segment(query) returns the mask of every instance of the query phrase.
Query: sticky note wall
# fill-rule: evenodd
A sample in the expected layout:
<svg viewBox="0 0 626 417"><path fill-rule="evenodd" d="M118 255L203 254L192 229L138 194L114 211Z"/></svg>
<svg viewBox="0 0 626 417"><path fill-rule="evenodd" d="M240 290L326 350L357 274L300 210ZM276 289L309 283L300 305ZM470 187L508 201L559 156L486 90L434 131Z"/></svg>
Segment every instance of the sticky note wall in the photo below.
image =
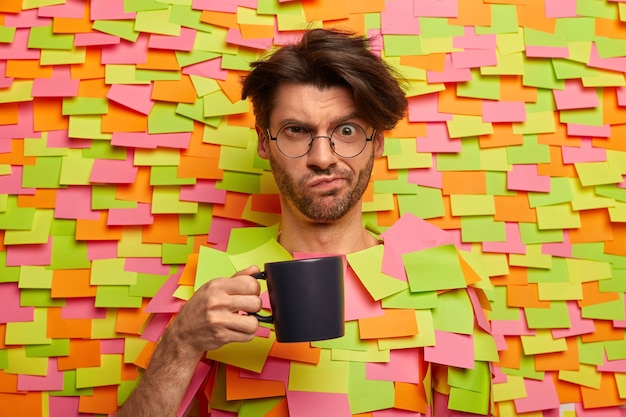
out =
<svg viewBox="0 0 626 417"><path fill-rule="evenodd" d="M223 249L233 227L275 224L280 216L275 187L266 163L256 156L256 136L249 103L239 100L239 80L253 60L272 47L292 42L308 27L340 27L377 37L371 48L408 78L409 107L406 119L386 135L385 156L375 164L374 178L365 196L364 222L382 232L408 212L456 235L457 245L482 257L492 286L486 288L500 361L495 366L493 398L499 416L621 416L626 402L625 292L626 279L626 3L622 0L310 0L181 0L1 0L0 5L0 416L93 416L112 414L134 386L138 373L164 326L188 294L174 294L186 263L203 245Z"/></svg>

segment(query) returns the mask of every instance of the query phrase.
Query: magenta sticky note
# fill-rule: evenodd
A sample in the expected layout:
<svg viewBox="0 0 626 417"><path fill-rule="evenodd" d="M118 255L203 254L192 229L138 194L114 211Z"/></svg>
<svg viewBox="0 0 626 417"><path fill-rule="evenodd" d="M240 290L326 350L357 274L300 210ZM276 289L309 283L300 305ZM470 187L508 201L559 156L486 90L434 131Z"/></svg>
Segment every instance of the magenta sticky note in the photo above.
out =
<svg viewBox="0 0 626 417"><path fill-rule="evenodd" d="M17 283L0 283L0 323L19 322L30 322L34 320L34 307L20 307L20 291Z"/></svg>
<svg viewBox="0 0 626 417"><path fill-rule="evenodd" d="M428 122L426 125L427 135L424 137L417 137L416 148L417 152L448 153L456 153L461 152L462 146L462 140L457 138L450 138L448 129L446 123L442 122ZM437 166L433 163L433 167Z"/></svg>
<svg viewBox="0 0 626 417"><path fill-rule="evenodd" d="M111 100L123 105L140 113L145 114L149 114L154 104L151 97L153 86L152 84L142 85L113 84L109 90L106 97ZM115 133L112 137L115 138Z"/></svg>
<svg viewBox="0 0 626 417"><path fill-rule="evenodd" d="M418 16L415 15L413 10L415 1L411 0L395 0L386 2L386 9L380 13L381 23L381 33L385 34L404 35L420 35L420 25Z"/></svg>
<svg viewBox="0 0 626 417"><path fill-rule="evenodd" d="M200 202L207 203L224 204L226 200L226 190L216 189L216 180L208 180L198 179L195 185L183 185L180 189L180 200L185 201Z"/></svg>
<svg viewBox="0 0 626 417"><path fill-rule="evenodd" d="M350 406L347 394L327 393L292 391L287 391L287 402L290 416L305 417L332 416L335 417L351 417Z"/></svg>
<svg viewBox="0 0 626 417"><path fill-rule="evenodd" d="M57 370L57 358L51 356L48 360L47 376L40 376L19 374L17 380L17 389L20 391L58 391L63 390L64 382L64 373Z"/></svg>
<svg viewBox="0 0 626 417"><path fill-rule="evenodd" d="M419 364L421 357L421 352L416 348L408 349L396 349L390 351L390 358L389 362L373 363L366 363L366 378L369 380L376 380L395 381L416 384L421 382L423 375L420 375Z"/></svg>
<svg viewBox="0 0 626 417"><path fill-rule="evenodd" d="M154 223L154 216L151 211L151 204L137 203L137 207L131 208L110 209L107 221L108 226L139 225L150 225Z"/></svg>
<svg viewBox="0 0 626 417"><path fill-rule="evenodd" d="M149 48L156 49L176 50L183 51L189 51L193 50L197 31L190 28L182 27L178 36L173 36L157 34L151 34L148 45Z"/></svg>
<svg viewBox="0 0 626 417"><path fill-rule="evenodd" d="M6 253L7 251L6 264L8 266L22 266L26 265L31 266L45 266L50 265L51 261L52 247L52 237L49 237L48 242L44 244L14 245L7 246Z"/></svg>
<svg viewBox="0 0 626 417"><path fill-rule="evenodd" d="M426 346L424 349L424 357L427 362L435 363L469 369L474 367L474 344L472 335L467 335L435 330L435 334L436 342L435 346Z"/></svg>
<svg viewBox="0 0 626 417"><path fill-rule="evenodd" d="M92 190L90 186L79 186L76 185L57 190L56 203L55 218L64 219L74 219L99 220L100 216L100 212L91 209L92 195Z"/></svg>
<svg viewBox="0 0 626 417"><path fill-rule="evenodd" d="M514 399L515 407L516 411L520 413L534 412L554 409L558 410L560 406L560 402L554 385L554 381L550 372L546 372L542 381L526 378L524 379L524 383L526 390L526 396L523 398Z"/></svg>
<svg viewBox="0 0 626 417"><path fill-rule="evenodd" d="M550 177L546 176L541 176L538 174L537 165L527 164L517 164L512 166L512 170L507 173L507 188L510 190L542 192L550 192Z"/></svg>

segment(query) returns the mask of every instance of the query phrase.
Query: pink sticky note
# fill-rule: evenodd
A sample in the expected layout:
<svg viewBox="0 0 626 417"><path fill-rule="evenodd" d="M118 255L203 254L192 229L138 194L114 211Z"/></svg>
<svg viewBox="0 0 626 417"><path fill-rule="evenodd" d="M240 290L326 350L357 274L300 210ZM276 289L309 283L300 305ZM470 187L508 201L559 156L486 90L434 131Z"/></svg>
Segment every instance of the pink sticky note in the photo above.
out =
<svg viewBox="0 0 626 417"><path fill-rule="evenodd" d="M523 122L527 119L525 103L523 102L500 101L492 100L484 100L482 103L482 118L484 122Z"/></svg>
<svg viewBox="0 0 626 417"><path fill-rule="evenodd" d="M552 334L554 338L563 338L588 334L595 332L595 325L593 320L583 318L581 309L576 301L567 301L567 308L570 319L570 327L562 329L552 329Z"/></svg>
<svg viewBox="0 0 626 417"><path fill-rule="evenodd" d="M238 219L231 219L215 216L212 221L208 237L208 242L215 244L215 249L225 250L227 246L230 237L230 233L232 229L251 225L251 223Z"/></svg>
<svg viewBox="0 0 626 417"><path fill-rule="evenodd" d="M542 192L550 192L550 177L546 176L538 176L537 165L523 164L513 165L513 169L507 173L507 188L510 190Z"/></svg>
<svg viewBox="0 0 626 417"><path fill-rule="evenodd" d="M222 190L216 189L216 180L208 180L198 179L195 185L183 185L180 189L180 201L187 201L209 203L224 204L226 200L226 190Z"/></svg>
<svg viewBox="0 0 626 417"><path fill-rule="evenodd" d="M322 416L345 417L351 417L352 415L347 394L326 393L291 391L287 391L287 399L289 415L301 417L317 417Z"/></svg>
<svg viewBox="0 0 626 417"><path fill-rule="evenodd" d="M52 78L36 78L33 83L32 96L35 97L74 97L78 95L79 83L81 81L71 79L70 68L67 66L53 68L53 74Z"/></svg>
<svg viewBox="0 0 626 417"><path fill-rule="evenodd" d="M436 343L435 346L426 346L424 349L424 357L427 362L435 363L469 369L474 367L474 347L473 336L435 330Z"/></svg>
<svg viewBox="0 0 626 417"><path fill-rule="evenodd" d="M408 173L407 182L413 184L421 185L422 186L441 189L443 186L442 173L436 169L436 164L435 163L429 168L409 169ZM437 158L433 154L433 159Z"/></svg>
<svg viewBox="0 0 626 417"><path fill-rule="evenodd" d="M133 160L132 155L125 160L118 160L96 159L94 162L90 176L90 183L101 183L108 184L112 183L117 184L131 184L135 182L138 170L138 167L133 164Z"/></svg>
<svg viewBox="0 0 626 417"><path fill-rule="evenodd" d="M83 149L87 149L91 147L91 141L85 140L83 139L69 138L68 131L66 130L57 130L53 131L47 131L47 146L50 148L60 148Z"/></svg>
<svg viewBox="0 0 626 417"><path fill-rule="evenodd" d="M48 360L47 376L41 376L18 374L17 387L18 391L56 391L63 390L64 382L64 372L59 372L57 368L57 358L51 356Z"/></svg>
<svg viewBox="0 0 626 417"><path fill-rule="evenodd" d="M483 242L482 247L483 252L488 253L490 252L495 253L503 253L526 254L526 245L522 242L518 223L507 222L505 225L506 235L506 242Z"/></svg>
<svg viewBox="0 0 626 417"><path fill-rule="evenodd" d="M4 194L23 195L34 195L36 190L32 188L22 188L23 166L19 165L11 165L11 173L8 175L0 175L0 193Z"/></svg>
<svg viewBox="0 0 626 417"><path fill-rule="evenodd" d="M0 55L3 60L16 59L39 59L41 54L41 49L32 48L28 48L29 29L17 29L14 34L13 41L8 43L0 43ZM11 27L8 23L11 14L6 14L4 24L5 27Z"/></svg>
<svg viewBox="0 0 626 417"><path fill-rule="evenodd" d="M113 241L87 241L87 254L90 261L101 259L109 259L116 258L118 253L117 250L117 241L111 240Z"/></svg>
<svg viewBox="0 0 626 417"><path fill-rule="evenodd" d="M624 86L617 88L617 101L619 106L626 107L626 87L622 87Z"/></svg>
<svg viewBox="0 0 626 417"><path fill-rule="evenodd" d="M242 370L239 375L243 378L278 381L288 382L290 367L290 362L284 359L274 358L270 356L266 361L261 372L257 373L250 371Z"/></svg>
<svg viewBox="0 0 626 417"><path fill-rule="evenodd" d="M355 320L363 318L378 317L384 315L380 302L375 302L360 280L351 268L347 267L344 271L344 298L350 301L345 304L345 321ZM348 264L344 259L344 265Z"/></svg>
<svg viewBox="0 0 626 417"><path fill-rule="evenodd" d="M60 4L56 5L40 7L38 10L38 15L41 17L46 17L69 18L79 19L83 18L85 11L85 4L83 0L65 0L64 4Z"/></svg>
<svg viewBox="0 0 626 417"><path fill-rule="evenodd" d="M144 114L149 114L154 104L151 98L152 90L152 84L144 85L135 85L113 84L109 90L106 97L111 100L138 112Z"/></svg>
<svg viewBox="0 0 626 417"><path fill-rule="evenodd" d="M545 16L548 18L556 18L573 17L577 17L576 6L576 0L544 0Z"/></svg>
<svg viewBox="0 0 626 417"><path fill-rule="evenodd" d="M626 409L622 407L614 407L590 408L586 408L583 403L575 403L574 405L575 415L578 417L626 417ZM615 0L608 0L613 1Z"/></svg>
<svg viewBox="0 0 626 417"><path fill-rule="evenodd" d="M458 0L421 0L414 2L414 15L422 17L447 17L452 18L458 16Z"/></svg>
<svg viewBox="0 0 626 417"><path fill-rule="evenodd" d="M151 34L149 40L148 47L152 49L163 49L172 50L189 51L193 50L197 31L190 28L182 27L178 36L172 36L156 34Z"/></svg>
<svg viewBox="0 0 626 417"><path fill-rule="evenodd" d="M123 354L125 346L125 340L122 338L118 338L116 339L104 339L100 340L101 348L101 354Z"/></svg>
<svg viewBox="0 0 626 417"><path fill-rule="evenodd" d="M472 249L472 244L467 242L463 242L462 235L462 231L459 229L454 229L450 230L446 230L446 235L445 240L441 241L440 245L452 244L460 250L471 251Z"/></svg>
<svg viewBox="0 0 626 417"><path fill-rule="evenodd" d="M180 277L180 273L178 273L173 275L164 283L155 296L151 299L146 308L145 311L151 313L177 313L185 302L183 300L173 297L174 292L178 287L178 280Z"/></svg>
<svg viewBox="0 0 626 417"><path fill-rule="evenodd" d="M577 136L589 137L600 138L609 138L611 135L611 125L605 124L607 125L598 126L582 125L578 124L568 123L567 126L567 132L568 136L576 137Z"/></svg>
<svg viewBox="0 0 626 417"><path fill-rule="evenodd" d="M561 257L572 257L572 245L569 239L569 233L566 229L563 232L563 241L561 242L546 243L542 244L542 254L544 254Z"/></svg>
<svg viewBox="0 0 626 417"><path fill-rule="evenodd" d="M416 148L417 152L448 153L456 153L460 152L462 148L461 146L462 142L461 139L449 137L449 132L446 123L438 122L429 122L427 125L427 137L417 137Z"/></svg>
<svg viewBox="0 0 626 417"><path fill-rule="evenodd" d="M170 271L170 266L163 264L160 258L126 258L124 264L124 270L130 272L134 272L147 274L160 275L164 276L169 275Z"/></svg>
<svg viewBox="0 0 626 417"><path fill-rule="evenodd" d="M183 68L182 73L188 75L196 75L208 78L213 78L219 80L225 80L229 71L222 69L221 64L222 58L217 58L190 65Z"/></svg>
<svg viewBox="0 0 626 417"><path fill-rule="evenodd" d="M579 79L572 79L570 80L565 80L565 87L561 90L554 89L553 93L557 109L560 110L591 108L596 108L599 104L599 99L595 88L586 88Z"/></svg>
<svg viewBox="0 0 626 417"><path fill-rule="evenodd" d="M134 19L137 13L133 12L126 13L124 10L124 0L92 0L91 3L90 16L92 21L99 20L115 20Z"/></svg>
<svg viewBox="0 0 626 417"><path fill-rule="evenodd" d="M457 36L453 38L453 45L455 48L470 49L488 49L495 50L497 46L497 39L495 34L479 35L475 35L475 28L471 26L464 27L464 36Z"/></svg>
<svg viewBox="0 0 626 417"><path fill-rule="evenodd" d="M560 47L540 46L526 45L526 49L525 52L527 57L536 58L569 58L569 51L568 47Z"/></svg>
<svg viewBox="0 0 626 417"><path fill-rule="evenodd" d="M18 104L18 123L11 125L0 125L0 138L41 138L41 132L35 132L33 128L34 127L33 104L32 102L23 102Z"/></svg>
<svg viewBox="0 0 626 417"><path fill-rule="evenodd" d="M200 362L195 369L188 387L183 397L182 401L180 405L177 413L177 417L181 417L188 414L187 412L192 402L198 391L204 382L211 369L211 365L207 364L203 362ZM213 415L213 411L211 414Z"/></svg>
<svg viewBox="0 0 626 417"><path fill-rule="evenodd" d="M4 17L4 26L14 28L29 28L34 27L49 26L51 23L51 19L47 17L40 17L37 8L27 9L29 10L24 9L20 11L22 12L16 14L10 13L6 13Z"/></svg>
<svg viewBox="0 0 626 417"><path fill-rule="evenodd" d="M7 266L22 266L26 265L33 266L45 266L50 265L51 261L52 247L52 237L49 237L48 242L44 244L14 245L8 245L6 249L7 254L6 263Z"/></svg>
<svg viewBox="0 0 626 417"><path fill-rule="evenodd" d="M0 323L17 322L32 322L34 319L34 307L20 307L20 292L17 283L0 283Z"/></svg>
<svg viewBox="0 0 626 417"><path fill-rule="evenodd" d="M467 291L472 304L476 321L479 327L487 333L491 335L491 327L489 322L486 316L483 312L478 293L476 288L472 287L468 287Z"/></svg>
<svg viewBox="0 0 626 417"><path fill-rule="evenodd" d="M524 398L514 399L515 408L518 413L522 413L555 409L559 410L560 402L556 390L553 379L550 372L546 372L544 376L544 380L540 381L532 379L525 378L524 382L526 389L526 397Z"/></svg>
<svg viewBox="0 0 626 417"><path fill-rule="evenodd" d="M13 82L14 78L5 76L7 63L6 61L0 61L0 88L7 88L11 86Z"/></svg>
<svg viewBox="0 0 626 417"><path fill-rule="evenodd" d="M613 360L613 361L608 360L605 352L604 359L604 363L598 366L598 371L603 372L615 372L626 373L626 359Z"/></svg>
<svg viewBox="0 0 626 417"><path fill-rule="evenodd" d="M102 52L101 61L102 65L111 64L141 64L146 63L147 59L148 41L148 35L144 34L140 34L135 42L131 42L126 40L121 40L119 44L102 47Z"/></svg>
<svg viewBox="0 0 626 417"><path fill-rule="evenodd" d="M427 82L432 83L463 82L469 81L473 78L469 68L458 68L453 65L451 56L447 54L444 60L444 68L443 72L427 71Z"/></svg>
<svg viewBox="0 0 626 417"><path fill-rule="evenodd" d="M115 45L120 44L121 38L119 37L104 33L94 32L96 33L79 33L75 35L75 39L74 44L76 47L83 46L96 46Z"/></svg>
<svg viewBox="0 0 626 417"><path fill-rule="evenodd" d="M158 313L154 314L144 329L141 335L141 339L148 340L156 343L160 338L165 329L171 320L174 314L172 313L166 313L164 314Z"/></svg>
<svg viewBox="0 0 626 417"><path fill-rule="evenodd" d="M439 113L438 108L438 92L424 95L412 97L408 98L408 120L412 122L443 122L452 120L452 114Z"/></svg>
<svg viewBox="0 0 626 417"><path fill-rule="evenodd" d="M237 12L237 8L238 6L250 8L255 9L257 8L257 0L220 0L218 3L213 0L193 0L192 7L193 9L202 10L208 10L213 11L234 13Z"/></svg>
<svg viewBox="0 0 626 417"><path fill-rule="evenodd" d="M372 417L430 417L429 413L425 415L417 412L406 410L399 409L395 408L388 408L390 409L376 410L371 413Z"/></svg>
<svg viewBox="0 0 626 417"><path fill-rule="evenodd" d="M107 221L107 226L138 225L150 225L154 223L154 217L151 211L151 204L137 203L137 208L130 208L110 209Z"/></svg>
<svg viewBox="0 0 626 417"><path fill-rule="evenodd" d="M600 56L596 44L592 43L591 53L587 65L591 67L595 67L619 72L626 72L626 57L602 58Z"/></svg>
<svg viewBox="0 0 626 417"><path fill-rule="evenodd" d="M243 38L241 31L237 29L230 28L227 33L226 40L227 43L264 51L268 49L272 46L272 38L255 38L247 39Z"/></svg>
<svg viewBox="0 0 626 417"><path fill-rule="evenodd" d="M55 218L64 219L75 219L100 220L100 212L91 210L92 192L91 187L87 186L78 186L74 185L66 188L57 190L56 203Z"/></svg>
<svg viewBox="0 0 626 417"><path fill-rule="evenodd" d="M413 14L413 0L392 0L385 3L385 10L381 12L381 33L385 34L406 35L416 35L420 34L420 27L419 18Z"/></svg>
<svg viewBox="0 0 626 417"><path fill-rule="evenodd" d="M77 397L66 396L68 397L49 396L48 402L49 406L49 417L80 417L85 415L78 412L80 397L76 396Z"/></svg>
<svg viewBox="0 0 626 417"><path fill-rule="evenodd" d="M423 375L420 375L419 365L421 354L419 350L414 348L410 349L398 349L390 351L390 361L383 363L366 363L366 378L369 380L378 380L403 382L416 384L421 382Z"/></svg>
<svg viewBox="0 0 626 417"><path fill-rule="evenodd" d="M469 50L460 51L451 53L452 63L453 67L458 69L473 68L477 68L485 66L494 66L498 63L495 49L467 49Z"/></svg>
<svg viewBox="0 0 626 417"><path fill-rule="evenodd" d="M580 147L563 146L562 151L563 163L570 164L581 162L602 162L607 161L606 150L603 148L594 147L591 139L587 138L581 138Z"/></svg>
<svg viewBox="0 0 626 417"><path fill-rule="evenodd" d="M106 318L106 308L98 308L94 306L93 299L82 297L77 298L66 298L66 305L61 308L61 317L64 319L101 319Z"/></svg>

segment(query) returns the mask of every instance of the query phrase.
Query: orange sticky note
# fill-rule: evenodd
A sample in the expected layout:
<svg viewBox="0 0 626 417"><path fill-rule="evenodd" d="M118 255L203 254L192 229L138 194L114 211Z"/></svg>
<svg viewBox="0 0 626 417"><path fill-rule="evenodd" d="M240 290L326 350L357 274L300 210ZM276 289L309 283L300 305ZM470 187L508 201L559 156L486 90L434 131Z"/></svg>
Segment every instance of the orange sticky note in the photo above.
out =
<svg viewBox="0 0 626 417"><path fill-rule="evenodd" d="M139 335L151 314L145 312L145 309L149 302L150 299L144 298L142 304L143 304L141 308L125 308L117 310L116 332L124 334L132 334Z"/></svg>
<svg viewBox="0 0 626 417"><path fill-rule="evenodd" d="M187 236L180 235L179 222L179 217L174 215L155 214L153 224L144 226L142 234L142 243L162 243L185 244L187 243Z"/></svg>
<svg viewBox="0 0 626 417"><path fill-rule="evenodd" d="M63 102L61 98L36 97L33 101L33 108L34 130L39 131L68 130L69 125L69 117L62 114L62 108Z"/></svg>
<svg viewBox="0 0 626 417"><path fill-rule="evenodd" d="M580 227L577 229L571 229L569 232L569 239L572 244L581 243L603 242L613 240L612 229L612 224L607 210L603 209L596 209L594 210L585 210L579 211L580 223Z"/></svg>
<svg viewBox="0 0 626 417"><path fill-rule="evenodd" d="M96 287L90 285L90 269L73 269L71 270L53 270L51 294L51 298L70 298L91 297L95 297L96 293Z"/></svg>
<svg viewBox="0 0 626 417"><path fill-rule="evenodd" d="M0 125L16 124L19 122L18 111L18 103L4 103L0 105Z"/></svg>
<svg viewBox="0 0 626 417"><path fill-rule="evenodd" d="M56 199L57 189L46 189L38 188L33 195L18 195L18 207L46 208L51 209L56 208Z"/></svg>
<svg viewBox="0 0 626 417"><path fill-rule="evenodd" d="M223 171L218 167L219 163L219 158L200 158L192 156L187 156L181 155L177 173L179 178L219 179L223 178Z"/></svg>
<svg viewBox="0 0 626 417"><path fill-rule="evenodd" d="M481 135L479 137L479 145L481 149L510 146L522 145L524 141L523 135L514 133L512 127L512 123L492 123L493 131L491 134Z"/></svg>
<svg viewBox="0 0 626 417"><path fill-rule="evenodd" d="M140 69L163 70L178 71L180 68L174 51L158 49L148 49L146 62L137 64L136 67ZM182 73L181 76L185 76Z"/></svg>
<svg viewBox="0 0 626 417"><path fill-rule="evenodd" d="M516 5L517 11L518 25L521 27L531 28L545 32L553 33L556 25L556 18L549 18L545 17L545 7L544 0L526 0L524 4L520 4Z"/></svg>
<svg viewBox="0 0 626 417"><path fill-rule="evenodd" d="M444 171L442 173L443 195L464 194L487 194L486 183L486 175L484 171Z"/></svg>
<svg viewBox="0 0 626 417"><path fill-rule="evenodd" d="M538 371L579 370L578 342L576 337L566 338L567 348L565 351L552 353L538 354L534 355L535 361L535 369Z"/></svg>
<svg viewBox="0 0 626 417"><path fill-rule="evenodd" d="M457 17L448 19L449 24L461 26L491 26L491 5L483 3L483 0L466 0L458 2L458 8Z"/></svg>
<svg viewBox="0 0 626 417"><path fill-rule="evenodd" d="M483 100L472 98L457 96L455 89L449 88L439 92L438 111L442 113L456 114L481 116L483 112L482 105Z"/></svg>
<svg viewBox="0 0 626 417"><path fill-rule="evenodd" d="M78 219L76 222L76 240L120 240L124 229L120 226L107 226L108 211L101 211L99 220L94 220Z"/></svg>
<svg viewBox="0 0 626 417"><path fill-rule="evenodd" d="M120 200L133 201L149 204L152 202L152 187L150 184L150 167L139 167L136 178L134 183L130 184L121 184L117 186L116 193L116 198Z"/></svg>
<svg viewBox="0 0 626 417"><path fill-rule="evenodd" d="M510 101L537 102L537 90L536 88L523 85L522 75L502 75L500 78L500 99L503 101Z"/></svg>
<svg viewBox="0 0 626 417"><path fill-rule="evenodd" d="M79 413L108 414L114 414L117 410L117 396L118 386L116 385L97 387L93 388L93 394L89 396L81 396L79 402Z"/></svg>
<svg viewBox="0 0 626 417"><path fill-rule="evenodd" d="M526 222L529 223L537 223L536 209L530 207L527 193L518 191L516 196L494 196L494 201L496 212L494 216L494 221Z"/></svg>
<svg viewBox="0 0 626 417"><path fill-rule="evenodd" d="M358 320L360 337L362 339L385 338L415 336L418 332L417 322L414 310L396 309L384 309L384 316L371 317Z"/></svg>
<svg viewBox="0 0 626 417"><path fill-rule="evenodd" d="M61 371L86 367L96 367L101 366L101 345L99 340L70 339L70 352L69 356L63 357L58 357L58 370Z"/></svg>
<svg viewBox="0 0 626 417"><path fill-rule="evenodd" d="M47 337L58 339L71 338L81 339L86 339L91 337L92 322L91 319L64 319L61 315L61 308L48 308L47 321Z"/></svg>
<svg viewBox="0 0 626 417"><path fill-rule="evenodd" d="M550 158L550 163L541 164L537 164L537 171L539 176L565 177L576 178L577 175L574 164L564 164L563 160L562 149L560 146L553 146L549 146Z"/></svg>
<svg viewBox="0 0 626 417"><path fill-rule="evenodd" d="M581 386L582 401L585 408L616 407L614 406L626 405L626 399L620 398L614 374L612 373L602 373L600 388L597 389Z"/></svg>
<svg viewBox="0 0 626 417"><path fill-rule="evenodd" d="M315 364L319 363L319 360L321 352L320 348L311 347L310 342L292 343L285 343L275 342L270 351L269 356L294 361Z"/></svg>
<svg viewBox="0 0 626 417"><path fill-rule="evenodd" d="M425 390L423 384L414 384L402 382L395 382L395 392L394 407L399 409L417 412L419 413L426 414L428 410L428 405Z"/></svg>
<svg viewBox="0 0 626 417"><path fill-rule="evenodd" d="M246 194L231 192L227 192L225 204L221 205L216 204L213 209L214 216L229 218L234 219L241 219L246 206L248 201L249 196Z"/></svg>
<svg viewBox="0 0 626 417"><path fill-rule="evenodd" d="M444 53L431 53L433 54L419 55L409 55L401 56L399 62L402 65L412 66L418 68L430 71L442 72L444 71L446 54Z"/></svg>
<svg viewBox="0 0 626 417"><path fill-rule="evenodd" d="M241 78L246 74L241 71L232 71L232 70L227 73L225 80L217 80L218 84L224 93L229 99L231 102L235 103L241 99ZM270 27L272 30L274 28Z"/></svg>
<svg viewBox="0 0 626 417"><path fill-rule="evenodd" d="M267 398L285 395L285 384L283 381L263 380L251 378L242 378L240 375L241 369L233 366L226 365L226 399L229 401L256 398Z"/></svg>
<svg viewBox="0 0 626 417"><path fill-rule="evenodd" d="M4 393L0 392L0 404L10 404L10 414L17 416L42 416L42 392L28 392L16 394L10 393Z"/></svg>
<svg viewBox="0 0 626 417"><path fill-rule="evenodd" d="M110 100L108 103L108 113L102 116L102 125L101 130L103 133L122 132L146 132L148 127L148 119L146 115L135 111L129 108L116 103Z"/></svg>
<svg viewBox="0 0 626 417"><path fill-rule="evenodd" d="M158 80L154 82L151 98L156 101L160 101L190 103L194 103L197 98L197 93L189 76L181 74L179 80Z"/></svg>

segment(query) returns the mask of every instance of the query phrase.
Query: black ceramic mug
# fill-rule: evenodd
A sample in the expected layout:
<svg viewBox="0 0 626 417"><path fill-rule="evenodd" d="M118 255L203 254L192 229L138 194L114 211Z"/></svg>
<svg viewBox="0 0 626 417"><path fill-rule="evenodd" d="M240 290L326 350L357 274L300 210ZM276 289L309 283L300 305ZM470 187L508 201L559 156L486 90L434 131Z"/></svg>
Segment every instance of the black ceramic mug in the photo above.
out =
<svg viewBox="0 0 626 417"><path fill-rule="evenodd" d="M259 279L266 279L272 312L271 316L254 314L260 321L274 324L277 342L299 342L332 339L344 336L344 306L343 261L342 256L332 256L279 262L265 263L263 272L253 275Z"/></svg>

